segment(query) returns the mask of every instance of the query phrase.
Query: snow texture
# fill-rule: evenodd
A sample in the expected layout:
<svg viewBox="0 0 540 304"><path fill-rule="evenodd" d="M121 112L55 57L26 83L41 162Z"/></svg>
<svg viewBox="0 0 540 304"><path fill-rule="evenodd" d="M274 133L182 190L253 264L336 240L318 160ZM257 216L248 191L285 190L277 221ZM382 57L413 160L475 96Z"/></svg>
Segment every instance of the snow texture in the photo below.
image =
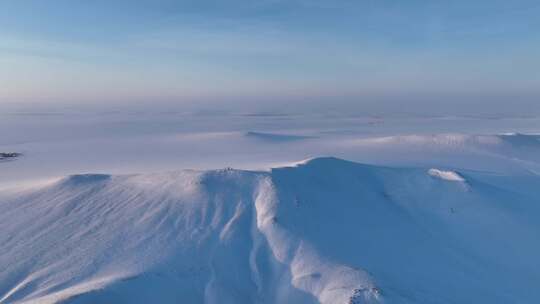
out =
<svg viewBox="0 0 540 304"><path fill-rule="evenodd" d="M536 285L540 278L540 241L537 236L540 226L537 215L540 211L538 187L540 178L532 174L517 177L467 171L467 189L452 181L460 176L450 171L437 171L436 178L426 173L427 168L397 168L366 165L333 158L316 158L293 166L272 169L268 172L233 170L189 171L128 175L75 175L40 186L0 192L0 303L324 303L535 303L540 301L540 292Z"/></svg>

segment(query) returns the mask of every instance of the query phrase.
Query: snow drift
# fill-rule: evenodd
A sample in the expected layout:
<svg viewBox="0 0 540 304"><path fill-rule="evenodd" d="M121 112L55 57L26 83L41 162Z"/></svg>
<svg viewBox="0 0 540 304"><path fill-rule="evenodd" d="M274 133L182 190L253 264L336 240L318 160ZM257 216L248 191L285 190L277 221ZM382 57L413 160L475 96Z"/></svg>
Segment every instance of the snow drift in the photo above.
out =
<svg viewBox="0 0 540 304"><path fill-rule="evenodd" d="M75 175L34 189L2 191L0 197L0 303L325 303L536 303L540 301L540 291L536 286L540 278L540 247L539 194L540 178L532 174L517 176L462 171L457 172L425 168L394 168L364 165L333 158L317 158L298 165L261 172L233 170L193 171L132 175ZM455 182L456 176L468 183Z"/></svg>

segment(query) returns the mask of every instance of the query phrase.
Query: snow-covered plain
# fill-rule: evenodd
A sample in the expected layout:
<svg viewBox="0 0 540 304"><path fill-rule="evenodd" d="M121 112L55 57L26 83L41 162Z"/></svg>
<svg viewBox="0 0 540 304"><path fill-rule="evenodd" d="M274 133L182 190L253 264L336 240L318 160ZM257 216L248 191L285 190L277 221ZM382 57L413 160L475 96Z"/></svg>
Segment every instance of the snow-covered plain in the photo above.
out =
<svg viewBox="0 0 540 304"><path fill-rule="evenodd" d="M540 166L540 119L533 117L501 118L322 115L300 115L208 113L96 113L63 112L45 113L13 112L0 115L0 151L23 152L21 158L0 164L0 303L360 303L539 303L540 257Z"/></svg>
<svg viewBox="0 0 540 304"><path fill-rule="evenodd" d="M15 182L39 180L74 174L99 172L114 174L157 172L175 169L212 169L228 167L244 169L266 169L313 157L332 156L364 163L401 166L462 167L491 171L501 166L519 170L524 167L519 164L536 158L538 137L518 134L537 134L540 123L540 117L460 117L399 115L375 116L367 114L311 113L208 112L200 111L86 111L60 108L55 110L16 108L9 111L0 110L0 152L21 152L24 156L13 162L3 163L0 175L0 186ZM500 161L501 156L505 159L515 158L514 162ZM530 164L524 164L527 171Z"/></svg>

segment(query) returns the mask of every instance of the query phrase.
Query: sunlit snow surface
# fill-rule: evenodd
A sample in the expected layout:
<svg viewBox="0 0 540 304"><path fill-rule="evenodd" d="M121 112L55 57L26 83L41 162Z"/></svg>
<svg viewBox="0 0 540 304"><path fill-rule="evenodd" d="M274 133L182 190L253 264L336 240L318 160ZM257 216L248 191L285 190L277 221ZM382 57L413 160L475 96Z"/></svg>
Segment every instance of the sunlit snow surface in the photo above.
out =
<svg viewBox="0 0 540 304"><path fill-rule="evenodd" d="M428 174L429 174L434 177L449 181L464 182L465 180L460 174L454 171L445 171L433 168L428 170Z"/></svg>
<svg viewBox="0 0 540 304"><path fill-rule="evenodd" d="M540 137L534 135L540 130L540 120L533 117L501 118L322 115L258 115L242 113L106 113L69 112L45 113L14 112L0 114L0 151L24 153L15 160L0 163L0 303L438 303L540 303L539 280L540 232Z"/></svg>

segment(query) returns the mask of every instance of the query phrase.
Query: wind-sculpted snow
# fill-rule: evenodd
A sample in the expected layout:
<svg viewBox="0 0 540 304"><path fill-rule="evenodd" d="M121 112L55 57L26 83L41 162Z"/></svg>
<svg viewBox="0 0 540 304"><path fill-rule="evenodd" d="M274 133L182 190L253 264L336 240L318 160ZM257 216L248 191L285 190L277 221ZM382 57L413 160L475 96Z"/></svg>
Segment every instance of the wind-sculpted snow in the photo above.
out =
<svg viewBox="0 0 540 304"><path fill-rule="evenodd" d="M465 183L446 178L456 171L436 169L441 173L434 177L429 168L396 168L365 165L333 158L317 158L296 165L263 172L231 170L193 171L132 175L76 175L28 190L14 189L0 193L0 303L286 303L350 304L355 303L538 303L540 299L537 283L540 279L540 242L538 238L540 206L540 178L535 174L507 175L460 170L458 175Z"/></svg>

